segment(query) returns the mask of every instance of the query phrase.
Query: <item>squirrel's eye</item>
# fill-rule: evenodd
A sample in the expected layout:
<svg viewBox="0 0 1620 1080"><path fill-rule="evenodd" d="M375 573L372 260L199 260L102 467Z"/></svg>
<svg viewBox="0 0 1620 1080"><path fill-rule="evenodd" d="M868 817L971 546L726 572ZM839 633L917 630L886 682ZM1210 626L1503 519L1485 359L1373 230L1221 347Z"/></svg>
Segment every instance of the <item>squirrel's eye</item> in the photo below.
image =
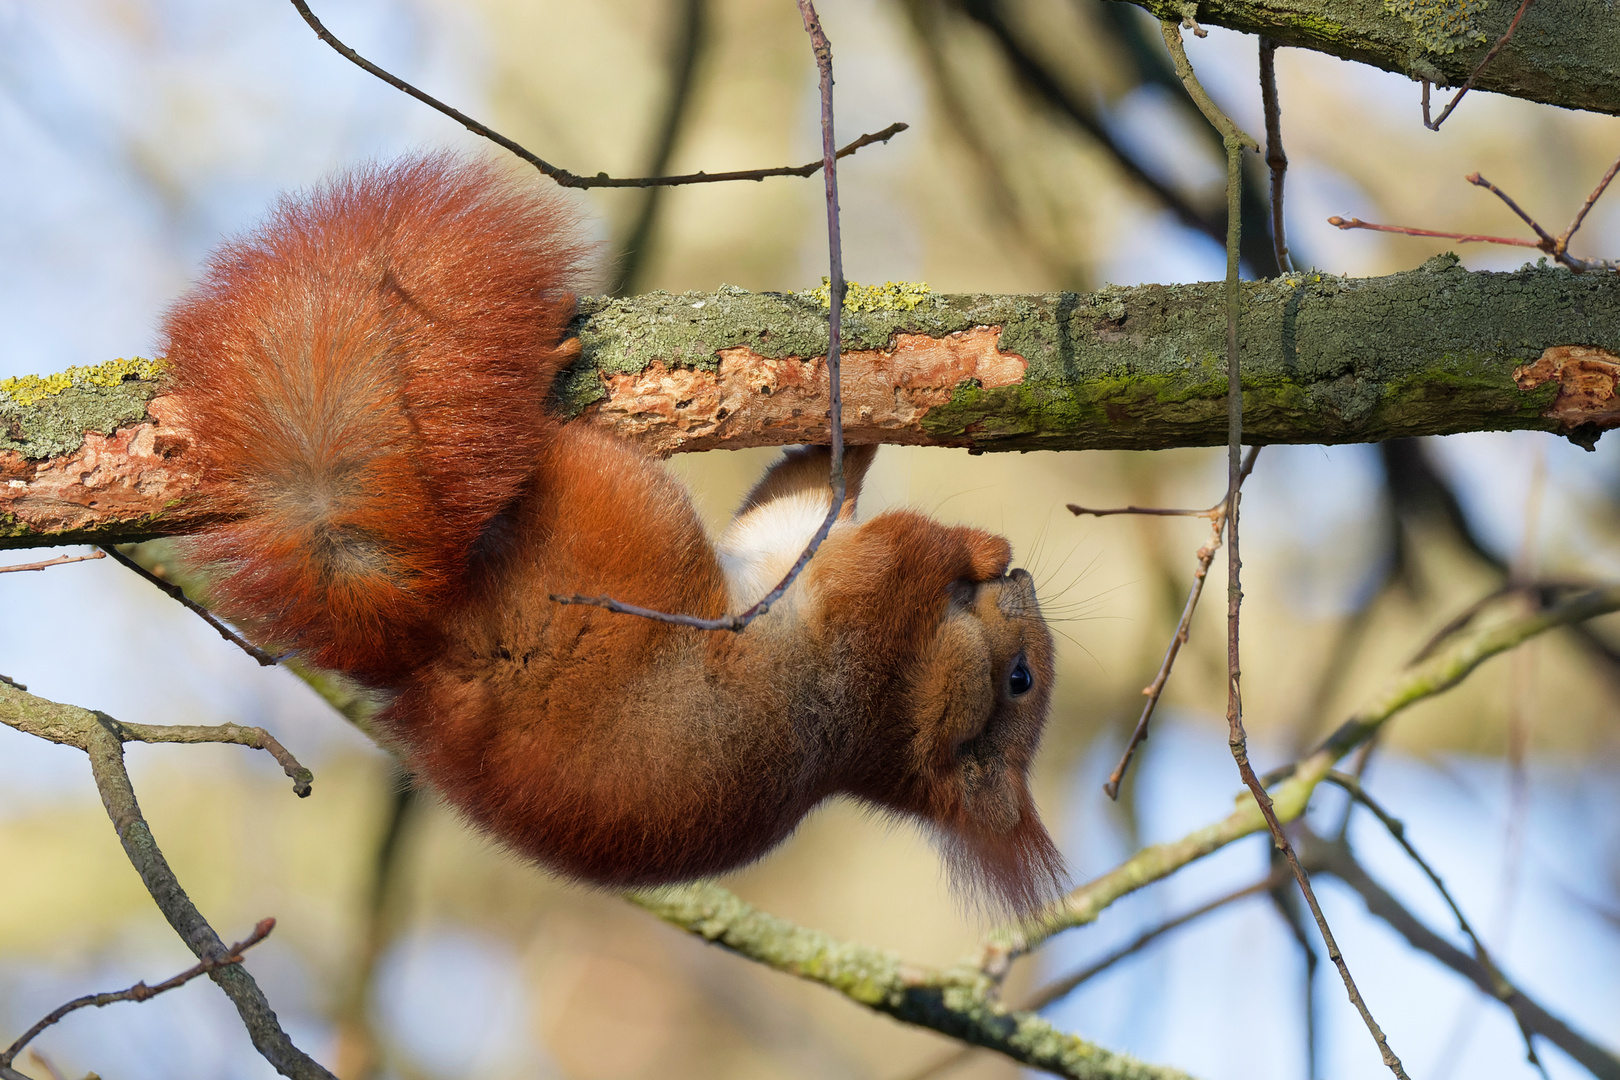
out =
<svg viewBox="0 0 1620 1080"><path fill-rule="evenodd" d="M1010 696L1016 697L1021 696L1029 691L1034 686L1034 677L1024 657L1020 654L1007 679Z"/></svg>

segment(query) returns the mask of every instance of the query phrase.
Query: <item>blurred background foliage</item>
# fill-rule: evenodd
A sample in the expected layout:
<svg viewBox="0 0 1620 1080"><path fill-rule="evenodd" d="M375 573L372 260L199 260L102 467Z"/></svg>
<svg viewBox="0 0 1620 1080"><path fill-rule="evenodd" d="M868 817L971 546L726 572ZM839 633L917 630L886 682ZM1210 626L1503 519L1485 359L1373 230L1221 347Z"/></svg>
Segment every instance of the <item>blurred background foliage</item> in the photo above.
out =
<svg viewBox="0 0 1620 1080"><path fill-rule="evenodd" d="M139 721L264 723L317 772L314 798L295 801L273 765L235 747L130 747L138 793L178 875L227 941L274 913L279 929L249 960L295 1039L350 1077L897 1077L915 1074L950 1045L692 941L608 896L562 885L499 851L405 784L390 762L284 671L263 672L154 590L106 561L0 577L0 669L41 694ZM0 305L7 327L0 376L149 351L158 317L221 235L249 226L275 196L348 163L430 144L487 152L461 130L341 61L279 0L0 0ZM904 120L912 130L841 165L846 269L855 281L922 280L938 291L1020 292L1219 278L1224 221L1220 148L1173 82L1151 19L1106 0L822 0L836 61L839 141ZM1547 436L1524 433L1347 447L1266 449L1245 499L1245 700L1259 765L1281 763L1329 729L1452 615L1509 579L1612 580L1620 573L1620 449L1607 440L1591 455ZM1158 519L1074 520L1062 505L1209 505L1224 486L1220 450L973 457L955 450L888 448L869 481L865 512L902 504L1006 533L1038 579L1061 644L1060 686L1039 773L1040 797L1078 880L1224 813L1239 784L1224 746L1221 603L1204 605L1143 756L1117 805L1099 793L1176 621L1205 523ZM1367 774L1517 977L1556 1012L1614 1046L1620 1007L1620 627L1601 624L1535 642L1396 721ZM775 0L326 0L316 13L360 52L573 171L620 175L797 164L818 154L815 73L794 6ZM1619 148L1616 121L1475 93L1437 135L1421 128L1415 84L1316 54L1283 49L1276 57L1290 170L1286 218L1296 266L1362 276L1414 267L1444 243L1332 230L1330 213L1451 230L1514 232L1507 210L1461 178L1478 169L1549 224L1562 224ZM119 852L80 755L0 728L0 1029L14 1033L69 996L161 977L190 963ZM1310 1077L1301 954L1288 925L1262 895L1203 920L1055 1006L1057 1020L1109 1046L1210 1077ZM826 272L820 181L775 181L585 195L603 250L600 289L804 289ZM727 883L768 911L929 962L969 951L984 920L950 899L924 836L843 804L818 812L782 850ZM1395 937L1329 881L1323 899L1373 1008L1416 1076L1531 1076L1510 1019ZM37 1044L65 1076L268 1077L222 996L202 980L152 1003L76 1014ZM1083 964L1166 915L1266 872L1258 837L1124 903L1017 974L1020 986ZM1255 40L1216 30L1189 48L1205 85L1248 131L1261 131ZM1329 972L1315 995L1316 1076L1374 1076L1378 1060ZM721 523L772 452L748 450L675 459L710 524ZM1443 913L1388 842L1356 826L1350 835L1373 870L1439 927ZM1273 274L1258 160L1245 210L1245 270ZM1620 202L1599 205L1576 252L1614 257L1620 246ZM1522 252L1468 246L1458 253L1475 270L1518 266ZM981 1055L951 1075L1007 1076L1012 1066ZM1553 1076L1579 1071L1549 1050Z"/></svg>

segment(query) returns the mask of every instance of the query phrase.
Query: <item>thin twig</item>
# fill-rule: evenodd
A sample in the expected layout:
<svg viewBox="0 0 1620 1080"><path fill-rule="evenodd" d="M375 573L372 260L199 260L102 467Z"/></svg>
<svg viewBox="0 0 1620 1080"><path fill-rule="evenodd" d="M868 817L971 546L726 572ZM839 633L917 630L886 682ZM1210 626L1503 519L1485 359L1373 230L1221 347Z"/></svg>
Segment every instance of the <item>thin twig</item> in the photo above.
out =
<svg viewBox="0 0 1620 1080"><path fill-rule="evenodd" d="M1221 135L1223 140L1235 140L1243 146L1258 152L1260 148L1256 140L1241 129L1215 104L1196 77L1184 50L1180 35L1181 24L1165 20L1161 25L1161 33L1168 49L1176 72L1188 94L1203 116ZM1234 234L1234 221L1240 220L1240 214L1232 209L1232 200L1229 192L1228 220L1226 239L1231 242L1241 242L1241 233ZM1188 15L1186 22L1196 26Z"/></svg>
<svg viewBox="0 0 1620 1080"><path fill-rule="evenodd" d="M1147 698L1136 725L1119 761L1104 786L1104 790L1110 799L1117 800L1120 786L1138 748L1148 738L1150 722L1181 649L1188 641L1191 622L1216 552L1220 549L1230 498L1223 498L1222 502L1208 511L1190 512L1211 518L1211 538L1196 554L1197 565L1181 617L1169 643L1157 674L1142 693ZM1240 485L1252 471L1260 448L1251 447L1243 463L1239 480Z"/></svg>
<svg viewBox="0 0 1620 1080"><path fill-rule="evenodd" d="M1597 200L1606 190L1620 168L1618 157L1588 196L1564 232L1556 237L1552 236L1508 195L1476 172L1464 177L1468 182L1491 191L1537 234L1538 240L1532 240L1481 234L1468 234L1373 224L1354 218L1330 217L1327 222L1343 230L1358 229L1387 232L1404 235L1450 239L1460 242L1483 242L1501 245L1533 248L1542 251L1559 263L1578 273L1593 270L1620 270L1620 261L1603 259L1580 259L1568 254L1569 244Z"/></svg>
<svg viewBox="0 0 1620 1080"><path fill-rule="evenodd" d="M1240 207L1243 146L1259 147L1217 108L1199 84L1184 51L1178 26L1168 21L1162 24L1162 32L1177 68L1199 108L1223 136L1228 157L1227 326L1228 406L1229 410L1227 539L1228 545L1228 700L1229 746L1240 773L1265 818L1277 848L1283 852L1316 921L1330 957L1339 972L1347 992L1379 1048L1385 1064L1398 1080L1407 1080L1406 1073L1383 1032L1366 1005L1333 936L1305 872L1282 827L1270 797L1248 759L1242 715L1239 638L1242 594L1240 581L1239 524L1241 480L1242 395L1239 362L1238 317L1241 306L1239 273Z"/></svg>
<svg viewBox="0 0 1620 1080"><path fill-rule="evenodd" d="M1437 131L1461 100L1473 87L1478 77L1514 35L1533 0L1522 0L1506 31L1488 51L1438 117L1431 122L1429 110L1429 80L1424 80L1422 103L1423 123L1430 130Z"/></svg>
<svg viewBox="0 0 1620 1080"><path fill-rule="evenodd" d="M830 464L830 504L827 514L794 564L774 588L744 612L711 618L656 611L604 597L562 596L553 594L550 598L557 603L590 605L657 621L699 629L740 631L768 611L786 593L823 543L841 512L846 499L846 482L843 470L844 445L840 378L841 318L845 289L842 261L834 128L832 59L831 48L811 0L797 1L819 70L823 155L829 251L829 303L827 367L829 376Z"/></svg>
<svg viewBox="0 0 1620 1080"><path fill-rule="evenodd" d="M1459 242L1481 242L1540 249L1541 245L1538 241L1485 234L1474 234L1422 229L1413 227L1384 225L1365 222L1357 218L1347 218L1332 216L1327 219L1328 223L1342 230L1356 229L1386 232L1404 235L1449 239Z"/></svg>
<svg viewBox="0 0 1620 1080"><path fill-rule="evenodd" d="M279 662L276 657L248 642L215 617L204 607L191 600L180 586L166 581L110 545L102 545L101 550L127 568L154 585L200 617L212 627L226 640L236 645L263 666L274 666Z"/></svg>
<svg viewBox="0 0 1620 1080"><path fill-rule="evenodd" d="M312 790L313 773L301 764L276 738L263 728L235 724L213 725L151 725L114 721L116 732L124 742L201 744L212 743L239 745L267 752L281 765L286 775L293 780L295 794L301 798L309 797Z"/></svg>
<svg viewBox="0 0 1620 1080"><path fill-rule="evenodd" d="M1286 239L1284 223L1284 189L1288 160L1283 147L1280 128L1280 106L1275 73L1275 54L1279 44L1276 40L1262 36L1259 40L1259 74L1265 118L1266 141L1265 159L1270 175L1270 203L1273 245L1280 272L1287 273L1293 270Z"/></svg>
<svg viewBox="0 0 1620 1080"><path fill-rule="evenodd" d="M1620 158L1616 158L1594 189L1588 196L1572 221L1564 236L1565 242L1580 228L1590 210L1597 200L1605 191L1620 169Z"/></svg>
<svg viewBox="0 0 1620 1080"><path fill-rule="evenodd" d="M200 961L227 954L226 946L186 894L163 855L142 814L123 759L123 745L132 735L116 720L108 715L35 697L8 685L0 685L0 723L55 743L75 746L86 753L105 809L126 854L155 903L176 933ZM332 1074L299 1050L280 1026L267 999L250 974L238 964L209 970L208 975L234 1003L257 1051L283 1075L298 1080L333 1080Z"/></svg>
<svg viewBox="0 0 1620 1080"><path fill-rule="evenodd" d="M712 173L701 172L683 175L615 178L601 172L593 176L582 176L545 161L519 144L451 106L442 102L368 60L334 36L315 15L304 0L291 0L292 4L321 40L358 67L456 121L471 131L506 149L564 187L579 188L652 187L748 180L758 181L777 176L806 177L825 167L825 159L799 166ZM837 152L838 157L847 156L872 143L886 141L910 126L904 123L895 123L881 131L863 136Z"/></svg>
<svg viewBox="0 0 1620 1080"><path fill-rule="evenodd" d="M0 1055L0 1067L9 1067L19 1052L43 1031L76 1010L92 1006L101 1007L118 1002L131 1001L142 1002L183 985L200 976L222 967L242 963L244 952L265 939L277 924L275 918L265 918L259 922L248 937L232 946L225 954L206 957L193 967L150 987L143 980L122 991L85 995L59 1006L37 1022Z"/></svg>
<svg viewBox="0 0 1620 1080"><path fill-rule="evenodd" d="M101 559L105 557L105 551L99 549L91 553L80 556L62 556L45 561L27 564L12 565L0 567L0 573L32 571L39 571L54 566Z"/></svg>
<svg viewBox="0 0 1620 1080"><path fill-rule="evenodd" d="M1465 180L1469 183L1486 189L1494 194L1537 234L1543 244L1556 244L1556 239L1549 234L1508 195L1477 172L1466 175Z"/></svg>
<svg viewBox="0 0 1620 1080"><path fill-rule="evenodd" d="M1067 509L1076 516L1095 516L1099 517L1121 515L1203 517L1212 521L1224 513L1224 501L1216 507L1203 510L1160 508L1129 506L1118 508L1095 509L1067 503Z"/></svg>

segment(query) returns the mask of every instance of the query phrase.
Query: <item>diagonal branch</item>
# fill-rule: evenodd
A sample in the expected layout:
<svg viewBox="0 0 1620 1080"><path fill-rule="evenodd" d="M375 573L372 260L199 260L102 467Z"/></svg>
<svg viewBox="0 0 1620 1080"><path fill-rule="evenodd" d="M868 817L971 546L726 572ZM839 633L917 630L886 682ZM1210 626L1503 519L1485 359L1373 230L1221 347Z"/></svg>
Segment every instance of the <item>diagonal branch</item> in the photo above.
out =
<svg viewBox="0 0 1620 1080"><path fill-rule="evenodd" d="M1338 760L1375 736L1387 721L1415 703L1453 688L1487 660L1553 628L1570 625L1620 610L1620 585L1595 589L1533 613L1517 615L1455 639L1449 647L1399 673L1308 756L1264 777L1279 822L1292 822L1302 813L1314 790ZM1268 824L1250 794L1244 794L1232 814L1173 841L1146 846L1121 865L1074 890L1052 906L1026 920L997 928L986 937L978 964L988 972L1004 971L1011 960L1032 950L1057 933L1093 922L1115 901L1235 841L1266 829Z"/></svg>
<svg viewBox="0 0 1620 1080"><path fill-rule="evenodd" d="M801 927L758 910L717 885L699 883L691 886L638 891L627 895L631 901L678 928L762 964L837 991L858 1004L908 1024L935 1030L966 1043L996 1051L1022 1064L1076 1080L1189 1080L1180 1070L1146 1064L1063 1032L1032 1012L1005 1007L997 999L997 983L970 965L944 969L908 964L891 953Z"/></svg>
<svg viewBox="0 0 1620 1080"><path fill-rule="evenodd" d="M1545 1038L1568 1054L1600 1080L1620 1080L1620 1056L1593 1043L1526 995L1495 967L1465 953L1434 932L1365 872L1345 842L1328 841L1302 830L1300 848L1311 868L1337 877L1361 897L1369 912L1389 924L1412 945L1473 982L1482 993L1507 1005L1524 1032Z"/></svg>
<svg viewBox="0 0 1620 1080"><path fill-rule="evenodd" d="M93 1006L98 1008L124 1001L142 1002L183 985L202 975L228 965L241 963L245 951L262 941L273 930L276 920L271 917L260 921L247 938L233 945L222 955L208 957L185 971L150 987L143 980L121 991L84 995L59 1006L37 1022L0 1054L0 1077L13 1073L10 1066L20 1052L41 1033L74 1011Z"/></svg>
<svg viewBox="0 0 1620 1080"><path fill-rule="evenodd" d="M10 680L0 679L0 723L51 741L76 747L86 752L102 801L126 854L161 912L196 957L213 968L206 972L233 1002L257 1051L283 1075L298 1080L335 1080L330 1073L297 1047L281 1027L260 987L240 963L224 963L231 952L193 904L165 859L142 814L123 759L123 743L131 738L119 722L102 713L54 702L23 692Z"/></svg>

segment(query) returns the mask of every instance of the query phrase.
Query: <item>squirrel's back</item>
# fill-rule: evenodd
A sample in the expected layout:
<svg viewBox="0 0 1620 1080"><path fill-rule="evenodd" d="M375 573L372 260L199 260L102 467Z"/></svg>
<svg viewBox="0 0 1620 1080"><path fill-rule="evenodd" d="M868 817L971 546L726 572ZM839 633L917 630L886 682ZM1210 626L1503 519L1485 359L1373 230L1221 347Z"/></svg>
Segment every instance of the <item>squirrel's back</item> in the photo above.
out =
<svg viewBox="0 0 1620 1080"><path fill-rule="evenodd" d="M468 553L490 520L522 490L548 423L543 404L552 378L574 355L560 344L574 311L574 285L587 252L574 213L557 194L508 178L490 164L434 154L351 171L298 200L285 199L261 227L216 252L201 283L167 315L163 334L174 386L186 396L198 463L210 479L208 508L222 523L192 543L195 557L223 567L214 601L227 611L247 612L255 635L282 648L298 648L315 663L390 682L433 645L438 611L463 596Z"/></svg>

